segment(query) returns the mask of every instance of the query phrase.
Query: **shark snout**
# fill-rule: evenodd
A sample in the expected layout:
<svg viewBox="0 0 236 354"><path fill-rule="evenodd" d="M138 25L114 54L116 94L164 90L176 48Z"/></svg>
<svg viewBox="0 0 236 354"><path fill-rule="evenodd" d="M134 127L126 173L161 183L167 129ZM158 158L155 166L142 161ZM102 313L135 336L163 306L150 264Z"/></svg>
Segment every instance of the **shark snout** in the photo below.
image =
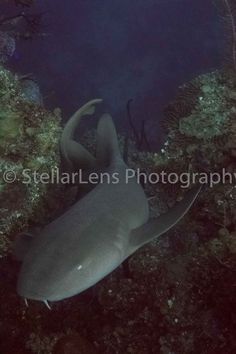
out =
<svg viewBox="0 0 236 354"><path fill-rule="evenodd" d="M17 286L17 291L18 295L25 299L30 300L45 301L49 301L48 296L46 296L38 292L32 292L32 289L30 292L26 287L22 287L21 283L20 285Z"/></svg>
<svg viewBox="0 0 236 354"><path fill-rule="evenodd" d="M17 291L18 295L25 299L30 300L34 300L41 301L43 302L52 300L53 297L51 291L48 290L43 288L42 284L37 283L33 282L28 279L24 277L19 277L17 285Z"/></svg>

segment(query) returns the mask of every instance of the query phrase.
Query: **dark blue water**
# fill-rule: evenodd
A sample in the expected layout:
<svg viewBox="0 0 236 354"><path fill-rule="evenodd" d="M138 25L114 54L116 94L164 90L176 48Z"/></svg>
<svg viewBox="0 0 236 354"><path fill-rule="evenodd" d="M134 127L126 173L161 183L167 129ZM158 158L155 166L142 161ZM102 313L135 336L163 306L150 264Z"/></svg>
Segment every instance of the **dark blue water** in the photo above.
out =
<svg viewBox="0 0 236 354"><path fill-rule="evenodd" d="M98 96L105 100L106 107L113 115L117 123L121 128L126 126L126 102L133 97L133 115L137 122L145 118L150 119L149 134L153 141L157 141L159 133L159 122L162 116L163 107L173 98L178 86L200 74L218 68L221 64L223 54L222 39L223 35L216 10L211 0L69 0L57 0L54 5L51 0L40 0L34 11L45 11L43 31L49 35L45 38L32 41L18 43L17 58L11 61L10 66L23 73L33 72L41 87L46 102L50 107L61 106L66 120L71 113L87 100Z"/></svg>

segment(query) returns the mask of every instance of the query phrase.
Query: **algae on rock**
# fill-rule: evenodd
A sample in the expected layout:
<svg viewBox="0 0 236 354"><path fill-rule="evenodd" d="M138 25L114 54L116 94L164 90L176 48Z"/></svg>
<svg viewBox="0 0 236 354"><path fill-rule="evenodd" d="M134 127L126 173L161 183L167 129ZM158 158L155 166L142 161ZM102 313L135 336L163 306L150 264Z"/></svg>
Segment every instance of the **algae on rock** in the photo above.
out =
<svg viewBox="0 0 236 354"><path fill-rule="evenodd" d="M219 73L210 73L212 74L202 75L199 79L199 81L201 92L198 98L198 103L195 107L191 115L182 118L179 123L179 128L181 133L187 136L191 136L204 140L213 138L213 137L222 135L222 130L227 131L227 122L230 118L231 111L228 106L229 90L225 83L219 81L220 77Z"/></svg>
<svg viewBox="0 0 236 354"><path fill-rule="evenodd" d="M21 86L18 78L4 68L0 66L0 236L1 240L0 245L0 257L7 251L9 242L11 235L27 227L29 219L36 217L41 210L49 189L56 187L38 183L30 176L25 182L23 176L24 169L29 169L32 173L35 171L44 171L50 174L52 170L59 165L60 161L58 147L58 143L61 131L60 122L60 116L48 111L43 107L28 101L27 100L21 90Z"/></svg>

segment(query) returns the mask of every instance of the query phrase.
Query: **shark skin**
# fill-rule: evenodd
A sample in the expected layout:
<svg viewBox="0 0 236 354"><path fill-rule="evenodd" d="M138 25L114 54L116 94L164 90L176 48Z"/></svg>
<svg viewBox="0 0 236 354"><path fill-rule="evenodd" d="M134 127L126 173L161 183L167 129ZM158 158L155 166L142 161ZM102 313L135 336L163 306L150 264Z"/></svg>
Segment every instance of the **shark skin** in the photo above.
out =
<svg viewBox="0 0 236 354"><path fill-rule="evenodd" d="M61 216L46 226L38 236L26 241L27 235L22 236L22 241L29 247L24 253L23 263L18 279L17 290L18 294L26 299L30 299L42 301L48 306L47 301L58 301L78 294L92 286L114 270L128 257L144 244L159 236L176 224L190 208L199 193L199 187L195 187L188 192L182 201L167 213L157 219L149 220L149 211L148 202L143 189L137 182L135 178L126 180L126 171L127 167L120 154L116 132L112 119L109 115L103 115L99 121L97 131L97 150L96 159L87 152L81 145L73 141L73 131L85 112L93 112L95 104L99 103L99 100L92 100L72 117L73 123L69 120L65 128L66 134L62 135L61 148L64 157L69 168L74 170L78 168L79 160L76 156L82 156L83 165L100 167L101 171L108 173L111 179L97 185L87 194L72 206ZM118 184L112 180L115 172L119 178ZM67 128L71 123L72 129Z"/></svg>

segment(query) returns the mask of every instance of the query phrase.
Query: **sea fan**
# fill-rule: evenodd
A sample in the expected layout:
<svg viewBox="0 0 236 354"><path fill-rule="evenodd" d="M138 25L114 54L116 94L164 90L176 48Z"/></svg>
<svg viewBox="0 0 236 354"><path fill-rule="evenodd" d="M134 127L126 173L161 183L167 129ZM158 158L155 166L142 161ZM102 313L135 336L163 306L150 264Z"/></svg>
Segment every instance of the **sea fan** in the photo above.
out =
<svg viewBox="0 0 236 354"><path fill-rule="evenodd" d="M227 40L229 48L228 49L229 54L228 58L227 58L231 65L234 70L236 71L236 5L234 0L214 0L214 1L217 6L226 29Z"/></svg>

